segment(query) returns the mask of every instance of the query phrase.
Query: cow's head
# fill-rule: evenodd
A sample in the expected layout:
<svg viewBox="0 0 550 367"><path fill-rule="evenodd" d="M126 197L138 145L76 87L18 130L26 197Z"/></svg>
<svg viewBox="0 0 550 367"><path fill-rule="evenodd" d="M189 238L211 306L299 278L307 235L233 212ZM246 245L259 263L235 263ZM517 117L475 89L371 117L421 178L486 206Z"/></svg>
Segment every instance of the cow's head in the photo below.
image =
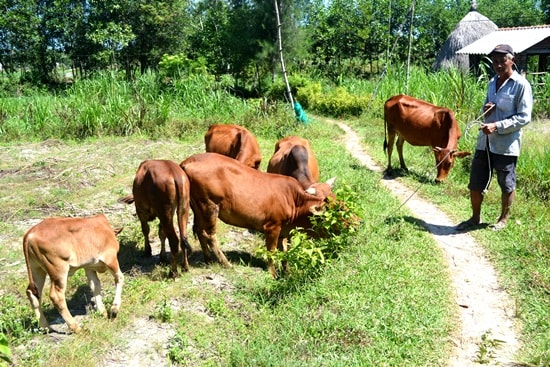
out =
<svg viewBox="0 0 550 367"><path fill-rule="evenodd" d="M437 167L437 176L435 180L438 184L439 183L445 180L454 164L454 158L462 158L471 154L470 152L460 151L456 151L456 149L443 148L439 147L435 147L433 150Z"/></svg>
<svg viewBox="0 0 550 367"><path fill-rule="evenodd" d="M314 195L318 197L321 197L325 199L330 198L335 199L335 195L332 192L332 188L333 188L336 177L332 177L334 178L331 178L325 182L321 183L313 183L309 188L305 190L308 194Z"/></svg>

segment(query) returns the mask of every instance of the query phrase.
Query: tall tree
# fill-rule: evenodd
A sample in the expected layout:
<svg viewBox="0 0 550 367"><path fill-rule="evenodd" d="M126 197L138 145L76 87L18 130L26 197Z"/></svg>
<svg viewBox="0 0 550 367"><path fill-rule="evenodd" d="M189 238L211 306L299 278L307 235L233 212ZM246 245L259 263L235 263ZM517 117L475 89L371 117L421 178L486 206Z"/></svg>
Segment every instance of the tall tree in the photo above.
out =
<svg viewBox="0 0 550 367"><path fill-rule="evenodd" d="M191 59L205 58L210 71L216 75L225 74L230 66L229 57L229 50L226 46L226 40L230 39L229 30L229 18L230 7L228 2L221 0L204 0L193 3L195 5L191 8L189 43L188 53Z"/></svg>

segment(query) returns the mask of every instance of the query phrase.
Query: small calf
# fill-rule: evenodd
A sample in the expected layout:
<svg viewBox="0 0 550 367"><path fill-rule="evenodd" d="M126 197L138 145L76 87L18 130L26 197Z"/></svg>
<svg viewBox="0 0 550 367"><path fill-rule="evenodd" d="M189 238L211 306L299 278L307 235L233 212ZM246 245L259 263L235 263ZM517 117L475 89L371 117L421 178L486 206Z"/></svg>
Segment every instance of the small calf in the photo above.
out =
<svg viewBox="0 0 550 367"><path fill-rule="evenodd" d="M89 218L48 218L29 229L23 238L23 249L28 271L29 283L26 292L32 307L42 327L50 328L48 323L40 306L42 293L47 274L50 278L51 285L50 292L50 298L72 332L79 332L80 328L68 309L65 296L68 277L81 268L85 269L96 307L98 311L107 316L101 294L101 286L97 272L104 273L107 269L113 274L116 288L114 300L110 312L112 317L116 317L120 309L123 281L124 277L120 269L117 257L119 246L115 233L104 215L100 214Z"/></svg>

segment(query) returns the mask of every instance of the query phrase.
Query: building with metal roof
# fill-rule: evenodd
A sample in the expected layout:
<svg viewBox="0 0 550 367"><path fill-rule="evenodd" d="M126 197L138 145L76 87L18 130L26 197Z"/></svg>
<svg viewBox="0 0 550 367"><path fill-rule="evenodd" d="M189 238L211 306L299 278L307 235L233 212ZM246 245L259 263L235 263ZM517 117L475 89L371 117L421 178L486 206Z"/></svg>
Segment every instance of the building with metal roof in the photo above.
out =
<svg viewBox="0 0 550 367"><path fill-rule="evenodd" d="M469 55L471 65L475 64L479 64L483 56L488 55L497 44L509 44L513 49L515 53L517 68L522 72L548 72L550 65L548 61L550 54L550 25L508 28L501 28L493 32L486 35L472 43L460 49L455 53ZM537 65L536 70L527 70L527 66L534 64L528 61L531 57L535 57L539 60L533 63Z"/></svg>

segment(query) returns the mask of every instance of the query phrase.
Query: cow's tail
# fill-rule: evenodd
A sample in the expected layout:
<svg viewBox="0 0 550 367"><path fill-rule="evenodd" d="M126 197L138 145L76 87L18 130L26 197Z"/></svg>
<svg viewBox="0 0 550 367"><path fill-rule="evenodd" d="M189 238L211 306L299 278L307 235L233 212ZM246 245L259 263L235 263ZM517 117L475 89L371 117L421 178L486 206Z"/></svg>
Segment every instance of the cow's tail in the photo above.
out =
<svg viewBox="0 0 550 367"><path fill-rule="evenodd" d="M123 197L122 197L118 199L118 202L127 204L131 204L134 203L134 196L132 195L128 195Z"/></svg>
<svg viewBox="0 0 550 367"><path fill-rule="evenodd" d="M30 246L29 241L30 241L28 232L24 237L23 241L23 245L24 255L26 262L26 266L29 280L29 284L26 291L27 293L31 293L38 299L40 299L39 291L35 282L31 267L30 266L29 248Z"/></svg>
<svg viewBox="0 0 550 367"><path fill-rule="evenodd" d="M188 180L187 176L182 167L181 170L184 175L175 175L174 179L176 187L177 203L177 216L178 226L180 233L180 237L182 245L186 247L188 256L192 253L192 249L187 239L187 234L185 229L187 228L187 223L182 222L188 220L190 208L189 201L190 203L189 193L186 193L183 188L184 184L183 179ZM187 215L183 219L182 217L183 211L187 211Z"/></svg>
<svg viewBox="0 0 550 367"><path fill-rule="evenodd" d="M194 217L192 229L195 240L196 239L198 238L198 231L196 223L197 219L195 212L195 210L193 207L193 201L191 195L189 200L190 204L190 209L193 210L194 214ZM184 172L186 176L187 177L188 177L185 171L185 165L182 161L182 165L181 163L180 166Z"/></svg>
<svg viewBox="0 0 550 367"><path fill-rule="evenodd" d="M384 136L383 149L386 154L386 152L388 147L387 138L387 124L386 113L384 113Z"/></svg>

